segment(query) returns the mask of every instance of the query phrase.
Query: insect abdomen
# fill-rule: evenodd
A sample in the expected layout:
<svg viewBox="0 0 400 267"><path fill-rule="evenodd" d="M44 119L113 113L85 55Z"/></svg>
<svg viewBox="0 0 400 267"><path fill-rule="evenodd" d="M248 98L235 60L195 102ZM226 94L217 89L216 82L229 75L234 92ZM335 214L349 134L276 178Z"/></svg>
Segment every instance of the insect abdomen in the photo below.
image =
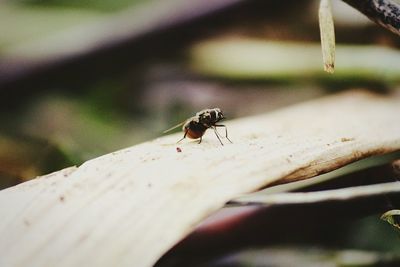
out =
<svg viewBox="0 0 400 267"><path fill-rule="evenodd" d="M208 128L199 123L194 121L190 121L187 125L184 126L184 130L187 131L187 137L193 139L197 139L203 136L205 132L207 129Z"/></svg>
<svg viewBox="0 0 400 267"><path fill-rule="evenodd" d="M203 136L205 132L206 131L196 131L189 129L187 133L187 137L193 139L197 139Z"/></svg>

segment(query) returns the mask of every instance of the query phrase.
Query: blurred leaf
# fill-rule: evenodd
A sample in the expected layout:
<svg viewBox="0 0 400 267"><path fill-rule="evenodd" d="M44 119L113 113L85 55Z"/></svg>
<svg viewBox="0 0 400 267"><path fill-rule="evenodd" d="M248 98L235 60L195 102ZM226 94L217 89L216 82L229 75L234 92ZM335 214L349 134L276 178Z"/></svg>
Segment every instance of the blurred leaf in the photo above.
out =
<svg viewBox="0 0 400 267"><path fill-rule="evenodd" d="M311 247L301 247L285 246L279 247L275 247L246 249L221 258L210 263L198 266L227 267L235 267L248 266L267 267L271 266L282 267L290 267L294 266L298 267L321 266L353 267L386 266L394 266L400 262L399 256L392 253L384 253L377 251L371 251L351 249L335 249Z"/></svg>
<svg viewBox="0 0 400 267"><path fill-rule="evenodd" d="M319 15L319 22L321 41L322 50L324 66L324 70L329 73L333 73L335 64L335 41L334 24L332 14L332 9L331 5L330 0L320 0Z"/></svg>
<svg viewBox="0 0 400 267"><path fill-rule="evenodd" d="M83 1L77 0L19 0L18 2L33 6L57 7L69 7L83 9L87 9L103 11L112 12L121 10L139 2L144 2L144 0L87 0Z"/></svg>
<svg viewBox="0 0 400 267"><path fill-rule="evenodd" d="M33 36L30 31L36 31L43 23L45 28L51 28L65 17L68 25L63 29L55 30L38 38L21 42L16 45L3 47L2 54L7 60L12 62L24 59L31 64L35 62L47 62L55 59L59 60L74 56L80 56L107 48L120 48L120 44L135 43L148 35L155 35L168 29L214 12L244 0L229 0L209 2L200 1L168 0L161 1L155 0L132 0L132 5L122 11L108 14L93 11L95 17L90 20L90 10L74 9L68 9L64 7L43 7L15 6L0 3L0 10L5 7L4 15L6 19L2 20L2 16L0 12L0 25L5 25L5 30L10 28L24 39L26 34ZM86 21L79 17L74 19L74 13L88 13ZM75 1L77 7L84 2ZM101 1L89 0L94 3L101 3ZM154 54L154 47L148 53ZM24 62L23 66L26 68L28 62ZM35 10L39 10L39 14L34 14ZM24 25L30 30L24 31ZM12 17L18 15L18 20ZM32 21L28 20L32 14ZM43 17L37 16L42 13ZM60 1L66 3L70 1ZM14 24L20 27L12 26Z"/></svg>
<svg viewBox="0 0 400 267"><path fill-rule="evenodd" d="M206 41L195 46L190 50L192 68L202 74L214 77L237 80L263 80L294 81L314 79L343 80L343 79L354 80L395 82L400 80L400 52L390 48L376 46L338 45L336 61L340 68L336 68L335 76L326 76L320 67L320 45L314 43L272 42L259 39L245 38L228 38Z"/></svg>
<svg viewBox="0 0 400 267"><path fill-rule="evenodd" d="M16 45L22 45L28 42L36 41L58 33L60 31L66 31L82 24L95 21L102 16L95 12L76 9L37 7L28 7L11 5L4 3L0 3L0 55L2 50L11 49Z"/></svg>

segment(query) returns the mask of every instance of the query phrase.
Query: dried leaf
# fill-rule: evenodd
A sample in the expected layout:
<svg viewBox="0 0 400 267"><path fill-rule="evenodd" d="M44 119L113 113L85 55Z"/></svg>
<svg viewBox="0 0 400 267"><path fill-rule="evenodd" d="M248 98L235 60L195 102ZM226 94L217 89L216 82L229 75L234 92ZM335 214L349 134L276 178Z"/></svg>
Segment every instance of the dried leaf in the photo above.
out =
<svg viewBox="0 0 400 267"><path fill-rule="evenodd" d="M335 65L335 41L334 24L332 14L332 9L331 5L330 0L321 0L319 8L319 21L321 42L323 58L324 66L324 70L329 73L333 73Z"/></svg>
<svg viewBox="0 0 400 267"><path fill-rule="evenodd" d="M354 91L301 104L268 114L226 122L232 143L222 147L211 131L206 133L201 144L187 141L180 144L181 152L176 152L176 142L183 134L177 134L163 137L91 160L77 168L59 172L0 191L0 266L151 266L167 251L188 234L201 221L239 195L251 192L290 176L290 181L307 178L336 169L347 164L372 155L392 152L400 149L400 124L396 123L400 109L400 98L395 96L382 96L358 91Z"/></svg>
<svg viewBox="0 0 400 267"><path fill-rule="evenodd" d="M233 201L234 204L239 204L246 205L250 204L265 205L276 205L295 204L314 203L328 201L343 201L355 198L367 197L375 195L379 195L391 193L400 193L400 182L392 182L390 183L376 184L374 185L358 186L340 189L318 191L316 192L306 192L286 193L270 194L260 195L262 194L244 196Z"/></svg>
<svg viewBox="0 0 400 267"><path fill-rule="evenodd" d="M350 164L338 169L309 179L297 181L289 183L280 184L266 188L262 190L257 192L251 193L252 196L258 195L262 195L273 194L292 191L307 187L321 183L338 178L342 176L356 173L363 170L376 167L382 165L386 165L399 157L400 152L395 152L393 153L367 158Z"/></svg>

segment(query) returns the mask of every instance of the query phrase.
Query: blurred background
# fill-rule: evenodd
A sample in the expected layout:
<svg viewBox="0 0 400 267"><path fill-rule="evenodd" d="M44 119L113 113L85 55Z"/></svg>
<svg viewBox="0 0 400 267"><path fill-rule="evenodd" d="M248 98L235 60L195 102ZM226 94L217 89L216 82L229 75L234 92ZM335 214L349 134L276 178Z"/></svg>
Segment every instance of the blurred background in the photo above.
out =
<svg viewBox="0 0 400 267"><path fill-rule="evenodd" d="M184 120L203 108L220 107L229 119L261 113L342 90L353 88L366 88L383 94L397 89L400 81L400 38L370 21L356 10L339 0L332 1L334 15L337 49L336 69L333 75L323 72L318 23L318 1L310 0L285 1L227 0L212 1L196 0L85 0L2 0L0 4L0 189L72 165L78 165L87 160L113 151L161 136L162 131Z"/></svg>

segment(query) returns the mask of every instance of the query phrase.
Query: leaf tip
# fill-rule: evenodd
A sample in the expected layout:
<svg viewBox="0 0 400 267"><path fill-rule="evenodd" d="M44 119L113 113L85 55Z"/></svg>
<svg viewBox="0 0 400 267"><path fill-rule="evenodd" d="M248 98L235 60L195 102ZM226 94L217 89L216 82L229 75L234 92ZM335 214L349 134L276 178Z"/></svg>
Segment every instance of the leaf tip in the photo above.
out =
<svg viewBox="0 0 400 267"><path fill-rule="evenodd" d="M332 63L330 64L324 64L324 71L326 71L328 73L333 74L334 72L334 64Z"/></svg>

